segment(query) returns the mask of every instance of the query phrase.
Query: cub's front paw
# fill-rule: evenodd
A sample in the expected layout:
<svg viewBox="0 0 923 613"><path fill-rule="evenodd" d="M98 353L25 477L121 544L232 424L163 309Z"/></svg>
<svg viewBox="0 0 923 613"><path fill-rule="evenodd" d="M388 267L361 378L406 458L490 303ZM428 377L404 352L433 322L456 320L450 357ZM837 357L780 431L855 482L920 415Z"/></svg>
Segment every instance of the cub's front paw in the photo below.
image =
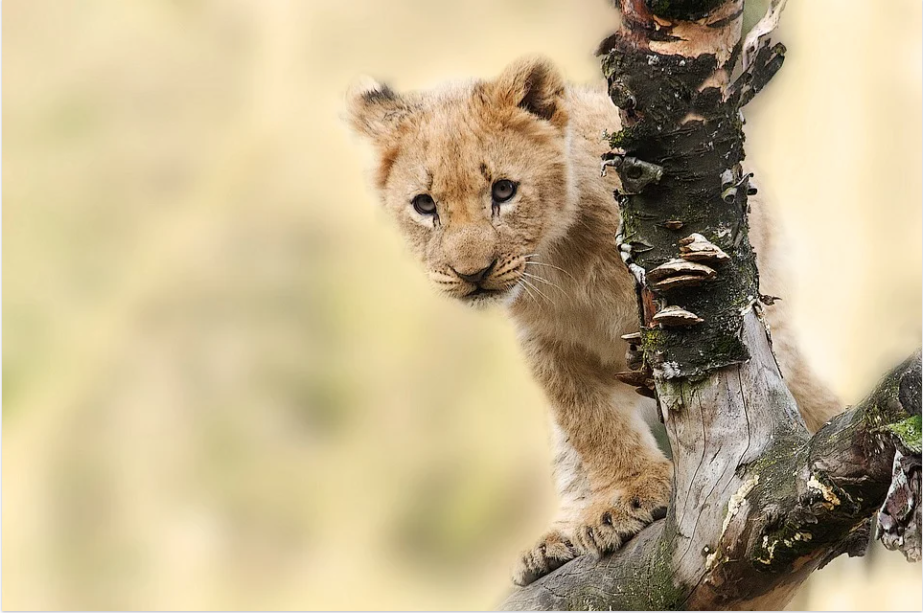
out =
<svg viewBox="0 0 923 613"><path fill-rule="evenodd" d="M571 540L558 530L553 530L543 536L535 546L523 553L513 573L513 581L516 585L524 586L549 573L576 557L577 553Z"/></svg>
<svg viewBox="0 0 923 613"><path fill-rule="evenodd" d="M651 508L641 505L637 499L633 501L619 501L615 504L597 504L587 509L585 521L574 530L573 541L578 554L590 554L598 557L621 548L623 544L649 524L666 516L667 506L658 506Z"/></svg>
<svg viewBox="0 0 923 613"><path fill-rule="evenodd" d="M648 471L642 478L614 486L609 494L600 497L581 513L582 520L571 536L578 553L600 556L620 548L625 542L651 523L666 516L672 485L672 464L665 462Z"/></svg>
<svg viewBox="0 0 923 613"><path fill-rule="evenodd" d="M535 546L523 553L513 573L513 582L517 585L527 585L581 555L601 556L614 551L652 522L666 517L672 488L673 466L670 462L665 461L648 467L643 477L627 482L618 482L606 491L597 494L594 501L568 520L555 522L555 528L542 537Z"/></svg>
<svg viewBox="0 0 923 613"><path fill-rule="evenodd" d="M523 553L513 575L514 584L524 586L551 572L580 555L593 555L598 557L619 549L623 544L649 524L666 516L672 485L672 464L665 462L648 469L644 476L629 482L620 482L612 487L605 493L599 493L591 504L577 513L573 519L555 522L555 529L544 535L535 546Z"/></svg>
<svg viewBox="0 0 923 613"><path fill-rule="evenodd" d="M593 555L597 557L616 550L625 542L651 522L666 515L666 506L649 509L634 500L627 505L602 503L594 505L581 514L582 521L569 523L555 522L560 528L544 535L535 546L523 553L513 572L513 581L516 585L524 586L551 572L580 555Z"/></svg>

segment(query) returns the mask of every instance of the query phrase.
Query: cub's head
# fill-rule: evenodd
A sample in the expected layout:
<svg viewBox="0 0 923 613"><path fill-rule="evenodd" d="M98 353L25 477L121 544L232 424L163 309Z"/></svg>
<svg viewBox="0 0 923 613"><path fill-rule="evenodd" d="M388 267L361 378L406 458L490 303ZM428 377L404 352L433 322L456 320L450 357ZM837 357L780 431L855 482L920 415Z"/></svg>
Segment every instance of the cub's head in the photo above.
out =
<svg viewBox="0 0 923 613"><path fill-rule="evenodd" d="M512 64L496 80L475 82L435 91L402 95L381 84L371 83L356 88L349 94L348 115L353 128L373 141L378 157L376 184L386 208L390 211L438 290L477 306L518 296L527 261L563 234L573 220L575 207L567 155L567 114L564 83L554 66L542 59L528 59Z"/></svg>

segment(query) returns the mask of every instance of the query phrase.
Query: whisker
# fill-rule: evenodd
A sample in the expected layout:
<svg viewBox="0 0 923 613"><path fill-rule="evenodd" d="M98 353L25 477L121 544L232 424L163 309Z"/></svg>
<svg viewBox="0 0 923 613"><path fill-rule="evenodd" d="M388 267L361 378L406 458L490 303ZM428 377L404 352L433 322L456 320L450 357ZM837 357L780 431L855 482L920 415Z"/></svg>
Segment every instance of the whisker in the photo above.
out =
<svg viewBox="0 0 923 613"><path fill-rule="evenodd" d="M540 276L524 272L523 271L523 275L527 277L544 283L556 289L562 293L565 297L570 298L569 294L560 286Z"/></svg>
<svg viewBox="0 0 923 613"><path fill-rule="evenodd" d="M537 302L536 298L535 297L530 290L527 284L523 282L523 288L528 294L532 299L533 301ZM521 279L521 281L526 281L523 279Z"/></svg>
<svg viewBox="0 0 923 613"><path fill-rule="evenodd" d="M543 293L539 288L525 279L522 279L522 282L533 289L541 296L547 300L548 302L552 302L548 296Z"/></svg>
<svg viewBox="0 0 923 613"><path fill-rule="evenodd" d="M555 265L550 264L542 262L534 261L527 261L527 267L529 264L550 267L560 271L565 274L569 276L572 280L576 281L576 279L571 273L566 270Z"/></svg>
<svg viewBox="0 0 923 613"><path fill-rule="evenodd" d="M563 289L559 286L548 280L538 275L525 272L521 273L527 277L546 284L551 286L566 294Z"/></svg>

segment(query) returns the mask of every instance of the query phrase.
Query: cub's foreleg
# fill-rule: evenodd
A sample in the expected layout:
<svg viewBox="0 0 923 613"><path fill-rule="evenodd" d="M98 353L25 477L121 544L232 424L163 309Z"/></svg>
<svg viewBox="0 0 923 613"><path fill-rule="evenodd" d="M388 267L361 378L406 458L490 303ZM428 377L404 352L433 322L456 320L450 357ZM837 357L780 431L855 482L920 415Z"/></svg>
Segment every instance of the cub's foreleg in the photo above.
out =
<svg viewBox="0 0 923 613"><path fill-rule="evenodd" d="M616 361L607 361L585 348L533 337L523 341L533 372L544 389L552 407L555 476L560 498L560 511L550 530L530 549L524 552L514 572L514 582L523 586L581 554L600 555L618 548L646 525L664 514L669 501L672 482L672 466L657 446L637 407L639 396L631 389L617 382L614 376L621 364Z"/></svg>

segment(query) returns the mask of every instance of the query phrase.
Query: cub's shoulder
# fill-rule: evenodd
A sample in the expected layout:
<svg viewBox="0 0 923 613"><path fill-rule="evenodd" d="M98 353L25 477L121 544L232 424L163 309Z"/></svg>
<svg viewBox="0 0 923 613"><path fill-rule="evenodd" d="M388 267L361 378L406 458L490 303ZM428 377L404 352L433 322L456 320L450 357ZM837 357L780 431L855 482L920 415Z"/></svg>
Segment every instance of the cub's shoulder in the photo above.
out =
<svg viewBox="0 0 923 613"><path fill-rule="evenodd" d="M592 141L598 141L603 149L609 149L602 142L601 132L603 127L611 133L620 130L620 120L617 107L613 104L606 91L605 83L594 85L567 85L567 105L571 129L574 135Z"/></svg>

